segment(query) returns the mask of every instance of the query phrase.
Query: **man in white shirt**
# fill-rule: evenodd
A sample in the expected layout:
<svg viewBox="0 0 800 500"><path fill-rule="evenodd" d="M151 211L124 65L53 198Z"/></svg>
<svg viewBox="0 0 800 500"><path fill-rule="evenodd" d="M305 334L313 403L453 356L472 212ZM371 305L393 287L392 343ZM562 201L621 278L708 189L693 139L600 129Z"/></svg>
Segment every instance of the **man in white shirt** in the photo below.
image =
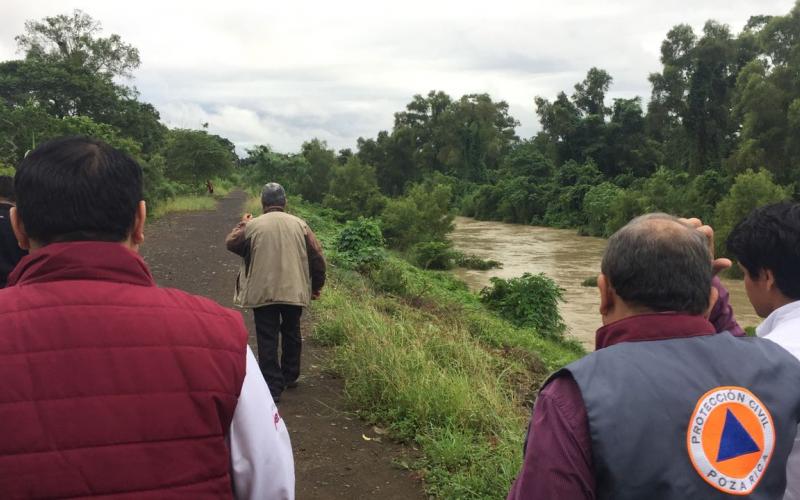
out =
<svg viewBox="0 0 800 500"><path fill-rule="evenodd" d="M800 359L800 203L781 202L756 209L737 225L728 237L726 244L731 256L736 258L745 275L744 280L747 295L757 314L766 320L756 328L757 335L773 341ZM784 499L800 500L800 436L799 432L787 465L787 488Z"/></svg>

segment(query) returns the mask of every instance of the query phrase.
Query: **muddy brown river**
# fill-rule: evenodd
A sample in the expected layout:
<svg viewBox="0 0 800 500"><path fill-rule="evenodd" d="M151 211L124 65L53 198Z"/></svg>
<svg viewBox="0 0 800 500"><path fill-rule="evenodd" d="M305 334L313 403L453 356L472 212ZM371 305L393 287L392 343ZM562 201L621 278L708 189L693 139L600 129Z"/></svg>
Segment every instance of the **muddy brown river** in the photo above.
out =
<svg viewBox="0 0 800 500"><path fill-rule="evenodd" d="M454 272L476 292L488 284L491 277L509 278L519 276L526 272L534 274L542 272L556 281L564 290L565 303L561 304L560 309L568 328L567 335L577 339L589 350L594 349L594 333L601 325L598 311L599 300L596 288L582 286L581 282L588 277L599 274L600 261L605 245L605 239L578 236L575 231L543 227L474 220L458 216L455 221L456 227L451 237L456 249L465 253L502 262L504 268L485 271L458 269ZM760 323L745 294L743 281L723 280L731 295L731 300L738 322L743 326L754 326Z"/></svg>

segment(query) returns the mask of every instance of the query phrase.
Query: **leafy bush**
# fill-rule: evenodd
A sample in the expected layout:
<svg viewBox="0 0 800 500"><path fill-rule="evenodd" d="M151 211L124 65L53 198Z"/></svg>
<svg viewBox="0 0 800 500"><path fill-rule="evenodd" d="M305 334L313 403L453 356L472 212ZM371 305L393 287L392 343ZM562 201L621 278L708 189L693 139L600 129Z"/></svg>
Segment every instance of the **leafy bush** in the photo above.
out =
<svg viewBox="0 0 800 500"><path fill-rule="evenodd" d="M374 220L361 217L355 220L348 221L341 230L336 241L336 249L340 254L341 258L352 267L359 270L367 270L384 259L384 242L379 223Z"/></svg>
<svg viewBox="0 0 800 500"><path fill-rule="evenodd" d="M333 167L331 174L329 193L324 196L323 205L342 212L347 219L352 219L360 215L373 216L378 215L383 209L386 200L380 193L377 182L374 167L362 163L355 157L351 157L346 164Z"/></svg>
<svg viewBox="0 0 800 500"><path fill-rule="evenodd" d="M384 234L388 243L393 247L402 250L408 249L418 243L434 241L445 241L447 235L453 228L453 216L450 212L451 190L449 186L443 185L420 184L412 187L405 197L393 199L388 201L381 217Z"/></svg>
<svg viewBox="0 0 800 500"><path fill-rule="evenodd" d="M516 325L526 327L533 327L542 335L546 337L561 337L565 329L565 325L558 309L558 302L563 300L563 290L553 280L542 273L535 275L526 273L519 277L510 279L491 278L492 285L483 289L480 294L482 302L508 320Z"/></svg>
<svg viewBox="0 0 800 500"><path fill-rule="evenodd" d="M622 194L623 190L610 182L604 182L589 189L584 197L583 204L583 209L586 215L586 224L582 227L584 235L599 236L605 237L610 236L612 232L608 224L612 207L616 200Z"/></svg>
<svg viewBox="0 0 800 500"><path fill-rule="evenodd" d="M785 187L777 184L773 181L772 176L767 170L761 170L757 172L747 169L744 173L737 175L729 193L716 205L714 218L715 240L718 254L723 254L725 240L736 224L755 208L791 198L792 190L790 186Z"/></svg>
<svg viewBox="0 0 800 500"><path fill-rule="evenodd" d="M374 288L378 291L394 295L402 296L408 294L409 283L404 268L393 260L385 260L380 265L370 271L369 278Z"/></svg>
<svg viewBox="0 0 800 500"><path fill-rule="evenodd" d="M411 253L413 262L421 268L426 269L448 270L454 266L454 261L459 254L453 250L450 242L442 241L430 241L418 243L413 247Z"/></svg>
<svg viewBox="0 0 800 500"><path fill-rule="evenodd" d="M487 270L495 268L502 268L503 264L498 261L490 259L486 259L473 255L468 255L458 252L455 261L456 265L463 268L477 270Z"/></svg>

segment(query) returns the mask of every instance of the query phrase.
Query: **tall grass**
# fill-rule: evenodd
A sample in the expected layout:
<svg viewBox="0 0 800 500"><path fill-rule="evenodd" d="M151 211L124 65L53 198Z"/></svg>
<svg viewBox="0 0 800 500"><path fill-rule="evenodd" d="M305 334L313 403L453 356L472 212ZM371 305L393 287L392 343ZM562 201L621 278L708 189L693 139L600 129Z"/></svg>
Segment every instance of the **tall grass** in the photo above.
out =
<svg viewBox="0 0 800 500"><path fill-rule="evenodd" d="M421 469L430 493L442 498L503 498L521 464L522 444L535 390L549 371L574 359L581 354L580 346L541 338L531 331L518 328L486 311L468 291L447 275L420 271L392 256L388 260L403 273L405 286L388 295L380 291L382 284L352 271L335 267L321 300L314 308L315 340L334 347L333 369L344 378L346 398L365 419L387 426L395 438L418 444L425 456L417 466Z"/></svg>
<svg viewBox="0 0 800 500"><path fill-rule="evenodd" d="M214 210L216 206L216 201L213 197L198 195L181 195L159 203L150 215L153 218L159 218L170 212L187 211Z"/></svg>

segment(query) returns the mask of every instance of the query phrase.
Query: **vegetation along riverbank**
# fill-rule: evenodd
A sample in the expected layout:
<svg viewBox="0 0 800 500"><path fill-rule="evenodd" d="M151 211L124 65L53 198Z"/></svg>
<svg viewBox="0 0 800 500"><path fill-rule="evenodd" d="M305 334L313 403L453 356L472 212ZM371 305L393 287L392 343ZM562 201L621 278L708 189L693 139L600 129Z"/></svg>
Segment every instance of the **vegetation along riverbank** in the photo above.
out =
<svg viewBox="0 0 800 500"><path fill-rule="evenodd" d="M424 455L420 462L410 466L421 470L429 492L443 498L496 498L508 489L521 463L523 439L536 389L547 374L584 354L579 344L562 339L557 330L541 331L531 326L519 326L490 310L480 297L446 272L422 269L406 261L400 252L387 248L378 222L364 218L342 223L337 220L335 212L294 199L289 201L289 210L308 221L322 241L329 261L329 282L320 300L312 305L313 338L335 350L331 369L345 380L345 393L351 405L362 417L388 428L395 439L417 445ZM539 307L543 321L559 321L557 309ZM247 210L258 214L258 199L253 200Z"/></svg>

